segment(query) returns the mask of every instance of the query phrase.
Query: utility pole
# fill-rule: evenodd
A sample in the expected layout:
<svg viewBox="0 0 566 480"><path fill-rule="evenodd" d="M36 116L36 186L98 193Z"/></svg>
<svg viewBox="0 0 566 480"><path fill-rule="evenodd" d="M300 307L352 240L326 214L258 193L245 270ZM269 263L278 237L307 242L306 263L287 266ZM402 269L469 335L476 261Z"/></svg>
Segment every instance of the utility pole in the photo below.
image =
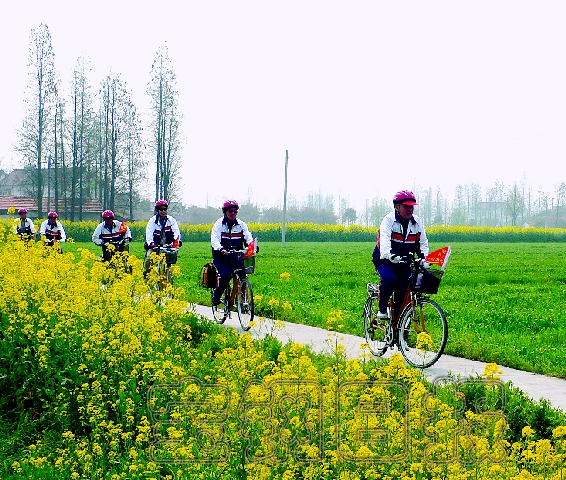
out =
<svg viewBox="0 0 566 480"><path fill-rule="evenodd" d="M286 222L287 198L287 182L288 160L288 150L286 150L285 165L284 193L283 213L282 234L282 246L285 246Z"/></svg>

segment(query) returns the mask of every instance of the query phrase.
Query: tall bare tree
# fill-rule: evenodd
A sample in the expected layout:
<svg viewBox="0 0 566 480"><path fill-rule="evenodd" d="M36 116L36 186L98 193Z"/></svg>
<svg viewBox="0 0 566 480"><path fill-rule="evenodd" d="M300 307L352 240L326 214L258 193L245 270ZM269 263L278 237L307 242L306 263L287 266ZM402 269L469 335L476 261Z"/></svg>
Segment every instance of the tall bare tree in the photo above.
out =
<svg viewBox="0 0 566 480"><path fill-rule="evenodd" d="M179 187L178 174L181 165L180 150L181 139L180 122L182 117L178 103L178 93L176 89L176 79L169 56L167 46L159 48L155 56L150 73L150 81L147 91L151 101L150 112L150 132L151 138L147 145L155 156L156 163L155 178L155 199L164 198L170 200L174 198Z"/></svg>
<svg viewBox="0 0 566 480"><path fill-rule="evenodd" d="M34 187L38 209L38 216L42 217L44 186L43 169L47 162L48 156L53 145L49 137L52 131L51 126L54 116L52 112L55 98L56 86L56 76L51 38L48 26L43 24L32 30L31 35L28 68L29 82L26 100L28 110L22 126L19 132L18 149L23 156L24 166L28 167L33 175L31 180Z"/></svg>
<svg viewBox="0 0 566 480"><path fill-rule="evenodd" d="M143 171L141 131L141 123L129 92L118 74L111 73L102 82L100 97L101 103L99 116L101 141L101 149L98 168L100 179L100 198L105 208L113 209L124 204L117 200L121 193L125 195L132 195L128 207L131 213L133 209L134 190L138 187L140 178L139 173Z"/></svg>
<svg viewBox="0 0 566 480"><path fill-rule="evenodd" d="M70 212L71 220L74 221L78 212L78 221L83 219L82 207L84 203L85 190L88 191L90 185L85 185L85 178L92 162L90 154L88 139L92 135L94 114L91 90L87 75L91 71L88 60L83 57L79 57L73 70L71 84L71 105L73 110L70 128L72 141L71 146L72 159L71 172L71 179L69 187L69 192L71 204Z"/></svg>
<svg viewBox="0 0 566 480"><path fill-rule="evenodd" d="M139 197L139 193L138 189L142 180L145 178L145 169L147 165L143 152L144 146L142 136L142 128L140 118L134 105L131 102L127 107L125 118L124 141L123 145L124 149L125 161L124 191L127 192L127 201L128 215L130 219L134 219L134 202Z"/></svg>
<svg viewBox="0 0 566 480"><path fill-rule="evenodd" d="M524 208L524 199L521 187L515 181L514 184L508 189L506 197L505 208L506 212L511 218L511 222L512 226L517 226L517 220Z"/></svg>

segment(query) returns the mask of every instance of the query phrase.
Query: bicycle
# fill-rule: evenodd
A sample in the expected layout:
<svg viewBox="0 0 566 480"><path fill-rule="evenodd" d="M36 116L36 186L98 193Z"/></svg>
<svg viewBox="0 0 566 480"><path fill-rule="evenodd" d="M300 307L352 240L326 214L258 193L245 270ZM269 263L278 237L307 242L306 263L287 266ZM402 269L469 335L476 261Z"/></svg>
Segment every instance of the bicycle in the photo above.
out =
<svg viewBox="0 0 566 480"><path fill-rule="evenodd" d="M101 245L102 247L102 257L97 257L103 261L108 262L108 265L113 267L117 270L123 270L125 273L132 274L132 268L129 264L129 246L126 242L128 239L124 238L117 242L107 242Z"/></svg>
<svg viewBox="0 0 566 480"><path fill-rule="evenodd" d="M404 260L409 264L411 271L406 292L398 313L394 308L393 296L390 298L387 311L388 319L381 319L377 317L378 312L379 284L367 283L368 297L364 306L363 314L365 338L373 355L380 357L390 348L397 347L407 363L418 368L426 368L432 366L441 356L447 343L448 333L448 325L445 314L439 304L428 297L424 293L436 293L442 273L431 273L412 257L408 257Z"/></svg>
<svg viewBox="0 0 566 480"><path fill-rule="evenodd" d="M31 232L23 231L19 228L16 234L18 240L23 242L28 246L34 243L35 243L37 235L35 233Z"/></svg>
<svg viewBox="0 0 566 480"><path fill-rule="evenodd" d="M177 263L178 251L178 247L174 246L174 243L163 245L162 246L158 245L151 249L156 255L152 257L151 265L154 267L154 271L148 275L151 279L155 274L156 282L154 289L156 291L165 291L168 286L173 286L174 280L171 268L172 265Z"/></svg>
<svg viewBox="0 0 566 480"><path fill-rule="evenodd" d="M227 318L231 316L231 309L235 305L241 327L244 332L250 330L250 323L254 317L255 308L253 291L251 281L247 278L247 274L252 274L255 269L255 255L245 256L247 249L242 250L229 250L230 261L233 268L232 281L232 288L229 283L226 289L221 296L220 302L217 306L212 303L212 309L214 320L219 324L223 324Z"/></svg>

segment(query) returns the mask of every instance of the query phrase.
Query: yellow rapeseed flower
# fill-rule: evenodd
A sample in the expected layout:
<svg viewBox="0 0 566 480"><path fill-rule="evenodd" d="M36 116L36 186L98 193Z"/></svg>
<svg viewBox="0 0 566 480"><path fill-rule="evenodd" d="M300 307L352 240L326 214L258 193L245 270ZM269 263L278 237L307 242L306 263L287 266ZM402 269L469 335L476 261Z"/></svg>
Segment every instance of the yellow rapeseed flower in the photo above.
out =
<svg viewBox="0 0 566 480"><path fill-rule="evenodd" d="M290 273L285 271L280 274L280 280L283 281L289 281L291 277Z"/></svg>
<svg viewBox="0 0 566 480"><path fill-rule="evenodd" d="M487 363L482 374L483 377L489 380L499 380L500 376L503 372L503 370L495 363Z"/></svg>

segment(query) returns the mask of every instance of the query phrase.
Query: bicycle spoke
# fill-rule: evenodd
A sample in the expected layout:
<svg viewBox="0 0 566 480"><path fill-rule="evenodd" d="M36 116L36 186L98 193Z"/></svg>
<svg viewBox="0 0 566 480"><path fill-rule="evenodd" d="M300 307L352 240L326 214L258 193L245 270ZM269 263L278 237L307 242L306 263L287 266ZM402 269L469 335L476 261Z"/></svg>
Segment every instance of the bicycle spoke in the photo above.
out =
<svg viewBox="0 0 566 480"><path fill-rule="evenodd" d="M385 320L377 318L378 308L378 299L370 296L367 300L364 309L364 329L366 342L368 343L371 353L376 356L382 356L387 349L386 336L387 325L389 322L388 318Z"/></svg>
<svg viewBox="0 0 566 480"><path fill-rule="evenodd" d="M219 324L223 324L229 315L229 299L230 291L228 287L222 295L219 304L217 305L212 304L212 308L213 316L214 320ZM214 293L214 290L211 290L213 297Z"/></svg>
<svg viewBox="0 0 566 480"><path fill-rule="evenodd" d="M254 303L253 290L250 282L246 277L240 281L238 294L236 295L237 311L240 323L243 330L246 331L250 329L250 322L253 320L255 307Z"/></svg>
<svg viewBox="0 0 566 480"><path fill-rule="evenodd" d="M448 326L444 312L436 302L426 297L419 297L415 310L410 304L404 311L400 321L399 344L400 350L407 363L419 368L426 368L431 366L440 358L446 345L448 334Z"/></svg>

